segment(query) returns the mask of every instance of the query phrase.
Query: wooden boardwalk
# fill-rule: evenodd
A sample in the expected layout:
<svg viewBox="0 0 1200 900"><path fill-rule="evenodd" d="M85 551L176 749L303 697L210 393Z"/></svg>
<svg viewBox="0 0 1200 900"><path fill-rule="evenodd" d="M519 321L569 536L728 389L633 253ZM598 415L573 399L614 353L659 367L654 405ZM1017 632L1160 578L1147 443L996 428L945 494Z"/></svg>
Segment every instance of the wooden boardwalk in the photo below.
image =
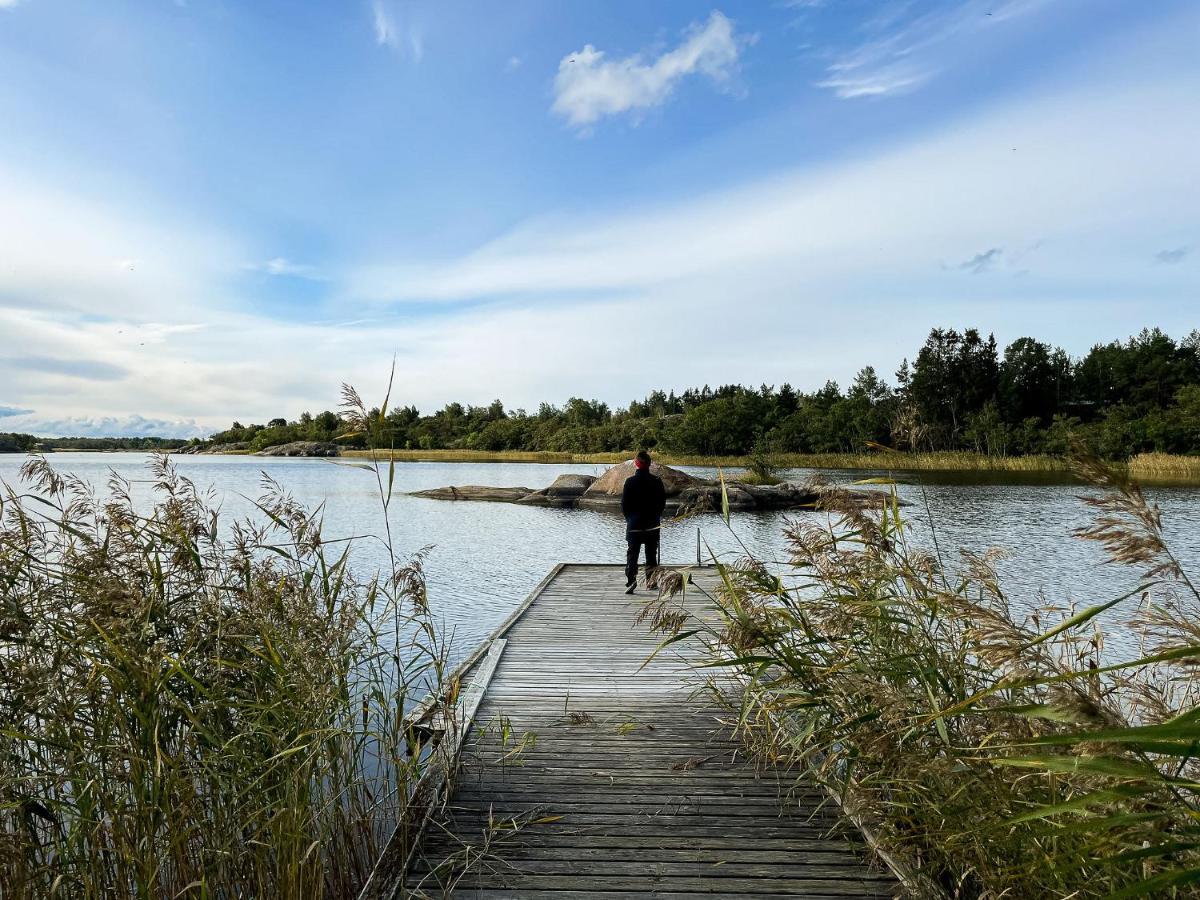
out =
<svg viewBox="0 0 1200 900"><path fill-rule="evenodd" d="M711 699L692 695L700 681L683 642L641 668L658 640L634 620L649 594L626 596L620 567L566 564L558 567L496 637L504 639L494 673L484 689L447 807L429 827L395 896L484 898L775 897L845 898L901 896L897 882L884 870L868 864L817 785L795 785L787 775L756 770L719 720L725 717ZM692 576L701 585L717 576L702 569Z"/></svg>

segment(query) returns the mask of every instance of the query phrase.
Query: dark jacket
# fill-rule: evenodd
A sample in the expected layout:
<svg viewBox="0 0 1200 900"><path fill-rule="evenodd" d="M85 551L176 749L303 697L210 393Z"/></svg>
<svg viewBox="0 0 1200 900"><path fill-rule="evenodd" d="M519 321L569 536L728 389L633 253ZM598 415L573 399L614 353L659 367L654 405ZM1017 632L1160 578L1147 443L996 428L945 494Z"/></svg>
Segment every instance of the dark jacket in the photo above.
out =
<svg viewBox="0 0 1200 900"><path fill-rule="evenodd" d="M628 532L649 531L660 527L660 518L665 506L666 498L664 485L660 478L650 473L648 469L639 469L625 481L622 494L621 509L626 519Z"/></svg>

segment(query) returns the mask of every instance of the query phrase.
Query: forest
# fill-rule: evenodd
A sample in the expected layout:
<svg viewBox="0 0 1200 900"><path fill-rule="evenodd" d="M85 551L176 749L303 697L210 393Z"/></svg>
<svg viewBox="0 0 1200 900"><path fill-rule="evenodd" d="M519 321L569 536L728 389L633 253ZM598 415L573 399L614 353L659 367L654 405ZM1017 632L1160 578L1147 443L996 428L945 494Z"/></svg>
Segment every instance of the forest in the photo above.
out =
<svg viewBox="0 0 1200 900"><path fill-rule="evenodd" d="M168 450L186 446L189 442L184 439L153 437L40 437L25 433L7 432L0 432L0 452L19 452L65 450L105 451L112 450L154 451L159 450Z"/></svg>
<svg viewBox="0 0 1200 900"><path fill-rule="evenodd" d="M561 406L544 403L535 411L507 409L499 399L483 407L453 402L428 415L410 405L374 412L375 433L350 435L340 414L330 411L246 426L238 422L211 437L211 444L246 443L250 451L296 440L337 440L349 446L375 445L407 449L519 450L589 453L658 448L675 454L723 456L762 452L813 453L858 452L871 442L911 451L968 450L991 456L1064 453L1075 437L1106 458L1123 459L1140 452L1200 454L1200 330L1177 340L1158 329L1147 329L1127 340L1095 345L1080 359L1033 337L1017 338L1001 350L993 336L977 331L934 328L912 359L905 359L890 381L869 364L844 388L831 381L809 394L784 385L699 387L678 392L658 390L615 410L602 401L572 397Z"/></svg>

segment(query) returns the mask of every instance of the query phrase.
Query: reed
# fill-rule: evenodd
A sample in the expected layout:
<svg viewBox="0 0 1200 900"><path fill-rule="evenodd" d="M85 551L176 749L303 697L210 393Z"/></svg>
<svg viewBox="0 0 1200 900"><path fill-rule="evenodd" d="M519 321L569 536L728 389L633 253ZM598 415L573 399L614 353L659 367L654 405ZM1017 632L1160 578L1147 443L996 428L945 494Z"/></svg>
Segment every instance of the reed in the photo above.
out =
<svg viewBox="0 0 1200 900"><path fill-rule="evenodd" d="M807 468L842 470L866 470L1001 473L1058 473L1068 477L1072 471L1068 458L1048 455L992 456L965 451L930 452L926 453L874 450L857 453L793 454L775 453L770 455L770 469ZM346 457L370 456L401 461L475 462L527 462L557 464L614 464L632 458L633 452L578 453L538 451L402 450L343 450ZM1122 465L1132 476L1148 481L1182 484L1200 483L1200 457L1153 453L1137 454ZM760 460L754 456L701 456L663 452L655 452L655 459L666 464L732 468L741 468L752 473Z"/></svg>
<svg viewBox="0 0 1200 900"><path fill-rule="evenodd" d="M588 463L601 463L612 464L631 459L635 451L625 452L583 454L566 452L544 451L487 451L444 449L427 450L385 449L376 451L364 450L342 450L342 455L348 457L368 457L374 455L380 458L414 462L425 461L448 462L525 462L559 464Z"/></svg>
<svg viewBox="0 0 1200 900"><path fill-rule="evenodd" d="M306 510L266 475L253 519L226 523L214 500L177 472L165 455L150 461L152 498L135 501L133 485L114 473L103 496L33 456L22 469L26 487L5 486L0 502L0 897L84 897L354 897L406 809L407 794L422 768L402 719L405 706L431 689L440 698L443 650L428 609L420 561L399 560L387 534L381 537L391 564L379 573L360 578L352 564L351 544L324 536L319 511ZM379 483L384 510L391 488Z"/></svg>
<svg viewBox="0 0 1200 900"><path fill-rule="evenodd" d="M875 512L846 505L828 522L795 523L789 528L790 559L780 572L747 555L733 564L716 562L723 583L702 612L690 614L678 595L696 591L683 577L664 575L662 594L642 614L664 636L663 647L686 637L704 641L714 667L738 676L737 728L752 748L830 786L846 813L870 832L880 848L911 873L919 893L966 898L1193 896L1200 881L1200 681L1200 594L1163 539L1159 512L1121 470L1081 457L1075 471L1104 490L1088 499L1097 520L1076 535L1101 544L1111 562L1140 571L1138 588L1082 610L1050 605L1024 616L1015 614L992 567L994 555L962 552L953 563L913 547L898 503ZM1143 655L1115 662L1105 654L1105 620L1139 634Z"/></svg>
<svg viewBox="0 0 1200 900"><path fill-rule="evenodd" d="M1143 480L1156 480L1161 479L1184 480L1191 482L1200 482L1200 456L1188 456L1160 453L1141 453L1131 458L1128 463L1128 471L1131 476Z"/></svg>

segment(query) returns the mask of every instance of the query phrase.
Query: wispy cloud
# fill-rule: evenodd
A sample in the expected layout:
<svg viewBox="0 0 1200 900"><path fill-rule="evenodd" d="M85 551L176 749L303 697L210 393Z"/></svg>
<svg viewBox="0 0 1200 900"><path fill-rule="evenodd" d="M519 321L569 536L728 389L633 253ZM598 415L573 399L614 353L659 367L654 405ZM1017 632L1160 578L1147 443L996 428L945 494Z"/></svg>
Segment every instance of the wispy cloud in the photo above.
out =
<svg viewBox="0 0 1200 900"><path fill-rule="evenodd" d="M515 56L510 56L505 65L505 70L511 72L521 67L523 63L523 59L519 56L513 55Z"/></svg>
<svg viewBox="0 0 1200 900"><path fill-rule="evenodd" d="M954 268L974 274L981 274L993 266L999 259L1003 253L1003 248L993 247L984 252L979 253L961 263L957 264Z"/></svg>
<svg viewBox="0 0 1200 900"><path fill-rule="evenodd" d="M110 363L95 360L69 359L41 356L14 356L12 357L0 357L0 365L18 372L28 371L59 375L94 381L112 381L119 380L129 374L129 370Z"/></svg>
<svg viewBox="0 0 1200 900"><path fill-rule="evenodd" d="M412 22L402 23L400 17L387 0L372 0L371 9L376 44L401 52L407 52L415 62L420 62L424 52L424 42L421 30Z"/></svg>
<svg viewBox="0 0 1200 900"><path fill-rule="evenodd" d="M0 9L10 9L18 5L22 0L0 0Z"/></svg>
<svg viewBox="0 0 1200 900"><path fill-rule="evenodd" d="M924 295L922 325L928 325L929 297L955 291L954 303L975 290L989 295L994 287L931 282L930 261L942 258L970 273L1000 267L1013 248L1054 247L1022 261L1032 276L1053 279L1061 296L1075 283L1082 293L1095 293L1097 283L1135 291L1145 262L1127 248L1151 235L1178 233L1191 225L1176 174L1188 167L1200 126L1196 118L1169 114L1189 107L1192 84L1163 80L1140 85L1094 84L1034 101L1027 98L870 157L792 171L726 191L702 193L678 205L630 209L616 216L595 218L569 214L534 221L452 262L365 265L348 272L344 288L350 298L380 302L562 302L563 298L640 298L647 309L667 295L687 295L699 311L711 300L716 310L732 296L768 307L780 296L812 298L805 314L824 315L824 302L860 291L863 297ZM1082 147L1093 148L1089 171L1080 170L1078 158ZM1036 153L1012 154L1011 142L1038 148ZM1088 189L1095 179L1104 179L1105 193Z"/></svg>
<svg viewBox="0 0 1200 900"><path fill-rule="evenodd" d="M21 416L29 414L34 410L17 407L5 406L0 406L0 418L16 416Z"/></svg>
<svg viewBox="0 0 1200 900"><path fill-rule="evenodd" d="M252 271L258 271L274 276L297 277L312 280L321 280L320 274L316 268L311 265L296 263L284 257L276 257L260 262L247 264L245 268Z"/></svg>
<svg viewBox="0 0 1200 900"><path fill-rule="evenodd" d="M735 34L733 23L719 11L714 11L704 24L695 23L688 30L684 41L675 48L650 59L638 54L620 59L606 59L606 53L589 44L561 59L555 82L555 98L552 109L575 127L588 127L604 117L652 108L666 101L680 82L687 76L700 73L719 85L727 84L735 71L741 49L749 39Z"/></svg>
<svg viewBox="0 0 1200 900"><path fill-rule="evenodd" d="M1184 246L1171 249L1165 249L1155 254L1155 258L1157 262L1165 264L1176 264L1184 260L1191 252L1191 247Z"/></svg>
<svg viewBox="0 0 1200 900"><path fill-rule="evenodd" d="M960 3L928 2L918 4L908 0L897 0L874 13L862 26L871 36L849 50L843 52L827 67L827 76L816 84L845 99L898 95L916 90L958 60L976 51L988 30L1024 16L1046 5L1048 0L968 0Z"/></svg>

